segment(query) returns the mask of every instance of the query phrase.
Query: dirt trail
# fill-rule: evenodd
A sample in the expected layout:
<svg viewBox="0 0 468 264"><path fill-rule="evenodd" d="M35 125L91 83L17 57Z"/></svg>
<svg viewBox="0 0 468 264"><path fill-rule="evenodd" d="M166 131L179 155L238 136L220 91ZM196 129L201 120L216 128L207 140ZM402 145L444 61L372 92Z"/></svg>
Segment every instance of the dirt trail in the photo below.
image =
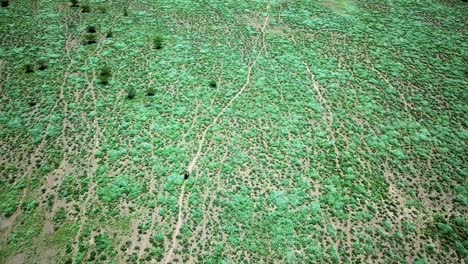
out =
<svg viewBox="0 0 468 264"><path fill-rule="evenodd" d="M201 137L196 154L189 164L187 170L190 174L195 167L198 160L201 154L202 148L204 144L206 139L206 135L210 129L212 127L217 123L219 119L231 106L238 97L246 90L250 83L251 78L253 69L261 55L265 52L266 48L265 34L266 32L265 30L269 22L269 17L267 16L264 21L263 25L261 29L262 33L262 45L257 55L254 60L248 68L245 84L241 88L231 99L208 126L204 130ZM172 244L170 249L167 253L164 258L163 263L171 263L174 258L174 250L178 243L177 237L180 233L180 229L183 224L183 219L182 215L184 195L185 187L185 183L181 189L181 193L179 197L178 203L179 207L178 218L172 238ZM266 8L269 9L269 4Z"/></svg>
<svg viewBox="0 0 468 264"><path fill-rule="evenodd" d="M262 33L262 45L260 50L255 59L251 64L248 69L246 80L245 84L242 87L231 99L226 105L218 114L214 119L212 123L207 126L202 134L201 139L199 142L197 153L189 164L187 171L191 173L196 165L196 163L201 154L202 148L206 139L206 135L210 128L216 124L219 119L231 106L234 102L247 88L250 83L251 75L252 75L252 71L257 62L259 58L264 52L266 48L265 37L265 30L267 25L269 21L269 17L267 16L261 29Z"/></svg>
<svg viewBox="0 0 468 264"><path fill-rule="evenodd" d="M181 228L183 224L182 211L185 189L185 184L184 182L181 189L181 193L178 200L178 205L179 209L178 214L178 220L176 224L174 232L172 236L172 244L170 249L166 255L163 262L164 264L171 263L173 260L174 256L173 252L178 243L177 238L177 237L180 233L180 228Z"/></svg>
<svg viewBox="0 0 468 264"><path fill-rule="evenodd" d="M334 118L332 110L327 101L323 95L321 91L321 87L317 81L314 75L307 64L303 60L303 63L306 67L307 72L313 84L313 87L317 94L318 100L321 106L325 109L324 113L324 117L326 124L326 128L332 140L335 153L336 157L335 160L336 168L339 170L341 177L345 177L339 161L339 158L341 154L336 144L336 138L335 133L333 129Z"/></svg>

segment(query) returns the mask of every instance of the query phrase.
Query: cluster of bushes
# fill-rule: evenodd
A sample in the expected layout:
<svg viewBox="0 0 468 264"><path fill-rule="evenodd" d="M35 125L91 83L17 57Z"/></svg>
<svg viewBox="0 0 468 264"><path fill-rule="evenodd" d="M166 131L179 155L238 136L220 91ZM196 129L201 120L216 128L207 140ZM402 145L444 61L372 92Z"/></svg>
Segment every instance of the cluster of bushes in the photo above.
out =
<svg viewBox="0 0 468 264"><path fill-rule="evenodd" d="M95 26L88 26L86 32L86 34L84 40L84 44L87 45L96 44L97 42L97 38L98 28Z"/></svg>
<svg viewBox="0 0 468 264"><path fill-rule="evenodd" d="M136 97L137 93L136 94L136 89L132 86L131 86L126 89L126 95L127 99L132 99ZM150 97L155 95L156 93L156 91L154 87L148 87L146 90L146 96L150 96Z"/></svg>
<svg viewBox="0 0 468 264"><path fill-rule="evenodd" d="M35 64L33 63L29 63L25 64L24 69L26 74L27 73L33 73L36 69L40 71L42 71L48 68L48 60L43 58L44 59L39 59Z"/></svg>
<svg viewBox="0 0 468 264"><path fill-rule="evenodd" d="M99 28L95 26L88 26L85 34L83 44L88 45L96 44L98 41L97 37L98 37ZM100 71L98 78L101 84L105 85L109 84L110 79L112 76L111 68L105 65ZM163 39L161 36L157 35L151 39L151 44L152 48L158 50L163 48ZM76 8L81 7L83 13L87 13L91 11L90 7L87 5L80 5L78 0L70 0L71 7ZM128 87L126 90L126 96L128 99L132 99L136 97L137 93L135 87ZM154 96L156 93L154 87L148 87L146 90L146 96ZM31 63L25 66L26 72L34 72L34 67ZM106 37L109 38L113 36L113 32L109 29L106 34ZM48 64L40 64L38 69L42 70L46 68ZM211 87L216 87L216 82L213 81L209 83ZM124 8L124 16L128 16L128 8Z"/></svg>
<svg viewBox="0 0 468 264"><path fill-rule="evenodd" d="M463 218L456 217L448 219L444 218L442 215L436 214L434 217L432 226L430 224L429 230L431 234L434 238L444 240L446 244L454 248L458 255L464 258L468 257L468 221Z"/></svg>
<svg viewBox="0 0 468 264"><path fill-rule="evenodd" d="M131 199L138 197L143 190L143 186L130 176L122 175L123 176L118 176L114 178L106 178L101 182L101 186L98 191L98 195L101 200L107 203L115 202L119 200L123 197L128 197Z"/></svg>

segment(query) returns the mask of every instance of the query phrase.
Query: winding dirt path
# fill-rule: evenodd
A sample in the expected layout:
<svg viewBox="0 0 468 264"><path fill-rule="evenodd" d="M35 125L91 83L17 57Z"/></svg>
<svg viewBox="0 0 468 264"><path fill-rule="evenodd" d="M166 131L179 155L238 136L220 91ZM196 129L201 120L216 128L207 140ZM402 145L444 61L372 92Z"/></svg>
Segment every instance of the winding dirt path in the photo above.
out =
<svg viewBox="0 0 468 264"><path fill-rule="evenodd" d="M198 160L201 154L202 148L206 139L206 135L210 128L216 124L221 116L229 109L234 102L247 88L250 83L251 78L253 69L257 63L259 57L263 54L266 49L265 36L265 30L267 25L269 21L269 17L267 16L261 29L262 33L262 45L256 57L249 67L248 70L245 84L242 87L231 99L226 105L218 114L214 119L211 124L206 127L202 135L198 145L198 149L195 156L189 164L187 171L191 173L195 167ZM268 5L267 9L270 7Z"/></svg>
<svg viewBox="0 0 468 264"><path fill-rule="evenodd" d="M246 90L250 83L251 78L253 69L261 55L265 52L266 48L266 33L265 29L269 23L269 15L265 19L261 29L262 34L262 38L261 47L257 55L253 61L248 68L245 84L241 88L231 99L212 121L205 129L202 134L201 138L199 142L197 151L195 155L189 164L187 170L190 174L195 167L198 160L201 155L202 149L206 139L206 135L211 128L217 123L220 118L231 106L238 97ZM178 244L177 237L180 233L180 230L184 222L183 217L183 203L185 192L185 182L181 189L181 193L178 200L179 209L178 216L178 220L175 226L175 230L172 236L172 243L171 247L163 259L163 263L167 264L172 262L174 258L174 250ZM269 10L269 4L266 9Z"/></svg>

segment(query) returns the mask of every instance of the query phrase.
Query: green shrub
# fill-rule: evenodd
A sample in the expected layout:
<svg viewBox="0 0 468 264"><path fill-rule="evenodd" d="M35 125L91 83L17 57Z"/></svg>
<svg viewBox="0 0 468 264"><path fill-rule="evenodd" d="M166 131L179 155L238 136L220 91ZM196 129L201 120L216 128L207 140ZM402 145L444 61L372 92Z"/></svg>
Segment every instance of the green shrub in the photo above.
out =
<svg viewBox="0 0 468 264"><path fill-rule="evenodd" d="M29 63L25 65L25 72L28 73L33 73L34 71L34 66L33 64L29 64Z"/></svg>
<svg viewBox="0 0 468 264"><path fill-rule="evenodd" d="M83 5L81 11L83 13L90 13L91 11L91 9L89 5Z"/></svg>
<svg viewBox="0 0 468 264"><path fill-rule="evenodd" d="M58 212L57 212L53 218L54 223L56 223L57 224L62 222L67 218L65 208L61 207Z"/></svg>
<svg viewBox="0 0 468 264"><path fill-rule="evenodd" d="M97 27L95 26L88 26L87 28L87 32L90 33L97 33Z"/></svg>
<svg viewBox="0 0 468 264"><path fill-rule="evenodd" d="M70 6L75 7L79 7L79 4L78 0L72 0L69 2L73 5Z"/></svg>
<svg viewBox="0 0 468 264"><path fill-rule="evenodd" d="M209 82L209 86L212 88L216 88L217 86L217 85L216 81L213 81L213 80Z"/></svg>
<svg viewBox="0 0 468 264"><path fill-rule="evenodd" d="M31 200L33 201L25 202L23 203L21 207L24 211L32 211L38 207L39 203L37 200Z"/></svg>
<svg viewBox="0 0 468 264"><path fill-rule="evenodd" d="M107 85L108 84L110 79L112 75L111 70L111 68L107 66L101 68L99 76L99 80L101 84Z"/></svg>
<svg viewBox="0 0 468 264"><path fill-rule="evenodd" d="M94 34L87 34L86 36L85 34L84 40L84 44L87 45L96 44L97 42L97 36Z"/></svg>
<svg viewBox="0 0 468 264"><path fill-rule="evenodd" d="M48 61L45 59L40 59L37 63L38 67L36 68L41 71L42 71L46 69L47 69L48 65Z"/></svg>
<svg viewBox="0 0 468 264"><path fill-rule="evenodd" d="M153 47L153 48L158 50L161 49L162 49L163 45L163 40L161 36L155 36L152 41Z"/></svg>
<svg viewBox="0 0 468 264"><path fill-rule="evenodd" d="M102 185L97 192L100 199L105 202L108 203L116 202L125 196L127 196L131 199L138 197L143 191L143 187L133 178L129 176L123 175L122 176L118 176L114 178L107 178L108 183Z"/></svg>
<svg viewBox="0 0 468 264"><path fill-rule="evenodd" d="M154 96L156 92L154 88L155 87L148 87L146 91L146 95L149 96Z"/></svg>
<svg viewBox="0 0 468 264"><path fill-rule="evenodd" d="M7 0L2 0L1 3L1 7L8 7L9 5L9 1Z"/></svg>
<svg viewBox="0 0 468 264"><path fill-rule="evenodd" d="M127 87L127 98L129 99L133 99L136 95L136 91L133 87L129 87L128 89Z"/></svg>

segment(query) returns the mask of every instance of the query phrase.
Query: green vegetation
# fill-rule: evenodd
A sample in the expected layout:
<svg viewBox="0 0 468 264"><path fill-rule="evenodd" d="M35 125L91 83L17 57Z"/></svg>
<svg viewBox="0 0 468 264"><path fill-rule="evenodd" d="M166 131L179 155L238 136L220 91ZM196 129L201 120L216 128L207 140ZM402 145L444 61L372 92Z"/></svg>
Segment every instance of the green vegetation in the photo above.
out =
<svg viewBox="0 0 468 264"><path fill-rule="evenodd" d="M26 64L24 68L25 68L25 72L28 73L33 73L34 71L34 65L32 64L28 64L30 63Z"/></svg>
<svg viewBox="0 0 468 264"><path fill-rule="evenodd" d="M191 1L187 0L95 1L24 0L0 2L0 201L0 263L99 263L465 263L468 256L467 231L468 196L466 155L468 136L466 119L468 95L466 18L468 5L460 0L382 1L365 0L267 1Z"/></svg>
<svg viewBox="0 0 468 264"><path fill-rule="evenodd" d="M99 75L99 79L100 83L105 85L109 83L109 81L112 76L111 68L108 66L103 66L105 67L101 68Z"/></svg>
<svg viewBox="0 0 468 264"><path fill-rule="evenodd" d="M154 96L156 93L156 91L154 87L151 86L147 88L146 93L147 96Z"/></svg>
<svg viewBox="0 0 468 264"><path fill-rule="evenodd" d="M81 8L81 12L84 13L90 13L91 11L91 7L88 5L82 5Z"/></svg>
<svg viewBox="0 0 468 264"><path fill-rule="evenodd" d="M152 40L152 44L154 49L158 49L156 50L162 49L163 45L163 40L161 36L154 36Z"/></svg>
<svg viewBox="0 0 468 264"><path fill-rule="evenodd" d="M71 0L70 2L72 7L79 7L79 1L77 0Z"/></svg>
<svg viewBox="0 0 468 264"><path fill-rule="evenodd" d="M133 99L136 95L136 91L134 87L130 87L126 89L127 96L126 94L127 99Z"/></svg>
<svg viewBox="0 0 468 264"><path fill-rule="evenodd" d="M38 59L37 65L37 69L41 71L46 70L48 67L48 60L44 58L43 58L39 60Z"/></svg>
<svg viewBox="0 0 468 264"><path fill-rule="evenodd" d="M88 26L87 28L87 32L90 33L97 33L97 27L95 26Z"/></svg>
<svg viewBox="0 0 468 264"><path fill-rule="evenodd" d="M217 86L217 85L216 81L211 81L210 80L209 85L211 88L216 88Z"/></svg>
<svg viewBox="0 0 468 264"><path fill-rule="evenodd" d="M97 42L97 38L96 34L86 34L84 38L84 42L83 44L87 45L96 44Z"/></svg>
<svg viewBox="0 0 468 264"><path fill-rule="evenodd" d="M458 217L447 220L441 215L434 215L433 223L430 227L430 233L435 239L444 241L444 246L449 245L457 251L457 253L466 258L468 255L468 222L466 218Z"/></svg>

